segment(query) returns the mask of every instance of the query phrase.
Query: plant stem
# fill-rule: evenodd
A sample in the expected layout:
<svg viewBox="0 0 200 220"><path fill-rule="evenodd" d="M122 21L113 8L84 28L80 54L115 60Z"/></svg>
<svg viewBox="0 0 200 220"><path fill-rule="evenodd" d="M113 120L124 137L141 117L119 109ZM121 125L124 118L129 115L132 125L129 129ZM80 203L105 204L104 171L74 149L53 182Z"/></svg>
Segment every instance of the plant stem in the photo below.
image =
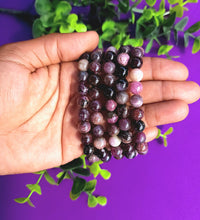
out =
<svg viewBox="0 0 200 220"><path fill-rule="evenodd" d="M71 179L74 180L75 178L74 174L73 176L73 172L74 171L70 170L68 171L67 171Z"/></svg>
<svg viewBox="0 0 200 220"><path fill-rule="evenodd" d="M40 175L40 176L37 181L36 184L40 184L39 183L41 180L43 176L46 171L45 171L41 174Z"/></svg>
<svg viewBox="0 0 200 220"><path fill-rule="evenodd" d="M163 16L169 15L170 13L170 11L168 11L164 13Z"/></svg>

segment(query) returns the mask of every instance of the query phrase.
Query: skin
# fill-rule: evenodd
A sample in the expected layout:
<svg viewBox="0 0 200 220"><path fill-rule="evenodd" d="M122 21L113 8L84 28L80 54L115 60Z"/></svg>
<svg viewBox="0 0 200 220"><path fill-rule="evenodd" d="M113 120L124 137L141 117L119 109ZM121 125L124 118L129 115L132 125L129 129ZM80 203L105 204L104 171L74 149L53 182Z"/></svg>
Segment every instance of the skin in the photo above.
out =
<svg viewBox="0 0 200 220"><path fill-rule="evenodd" d="M98 41L98 35L94 32L89 32L85 33L61 34L53 34L32 40L5 45L0 48L0 67L1 71L0 78L0 144L1 148L0 161L0 175L33 172L58 166L66 163L80 156L83 152L80 141L80 136L77 130L78 115L77 100L78 95L77 90L77 64L75 61L83 53L87 51L91 51L97 47ZM147 141L153 140L157 134L157 125L177 122L183 120L188 114L188 104L197 101L200 96L200 87L194 82L186 81L188 74L187 68L182 64L177 62L159 58L153 58L145 57L142 69L144 73L142 96L145 104L143 108L145 112L145 116L144 120L147 126L145 130Z"/></svg>

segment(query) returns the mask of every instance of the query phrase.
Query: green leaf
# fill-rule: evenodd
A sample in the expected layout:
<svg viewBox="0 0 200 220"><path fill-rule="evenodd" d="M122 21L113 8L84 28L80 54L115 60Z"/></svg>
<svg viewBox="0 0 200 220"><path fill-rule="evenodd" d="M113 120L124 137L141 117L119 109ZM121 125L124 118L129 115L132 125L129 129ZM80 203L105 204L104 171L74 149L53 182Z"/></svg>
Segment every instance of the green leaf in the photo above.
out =
<svg viewBox="0 0 200 220"><path fill-rule="evenodd" d="M90 172L89 169L81 168L75 168L77 169L73 169L73 173L74 172L83 176L90 176Z"/></svg>
<svg viewBox="0 0 200 220"><path fill-rule="evenodd" d="M123 13L127 13L129 9L129 0L118 0L118 6L119 10Z"/></svg>
<svg viewBox="0 0 200 220"><path fill-rule="evenodd" d="M75 200L79 198L80 194L81 193L75 194L73 194L71 190L70 192L70 196L71 200Z"/></svg>
<svg viewBox="0 0 200 220"><path fill-rule="evenodd" d="M31 191L35 192L40 195L42 194L40 185L36 184L27 184L26 187Z"/></svg>
<svg viewBox="0 0 200 220"><path fill-rule="evenodd" d="M40 19L42 23L42 25L46 28L52 26L54 22L53 20L54 18L54 13L47 13L49 14L45 14L40 17Z"/></svg>
<svg viewBox="0 0 200 220"><path fill-rule="evenodd" d="M198 52L200 49L200 37L198 37L194 39L193 47L192 48L192 52L193 54Z"/></svg>
<svg viewBox="0 0 200 220"><path fill-rule="evenodd" d="M42 170L42 171L35 172L32 174L36 174L40 175L44 173L45 173L46 170Z"/></svg>
<svg viewBox="0 0 200 220"><path fill-rule="evenodd" d="M198 3L198 0L187 0L188 3Z"/></svg>
<svg viewBox="0 0 200 220"><path fill-rule="evenodd" d="M156 1L157 0L145 0L147 4L151 7L153 7L155 5Z"/></svg>
<svg viewBox="0 0 200 220"><path fill-rule="evenodd" d="M131 21L133 25L135 22L135 13L131 11Z"/></svg>
<svg viewBox="0 0 200 220"><path fill-rule="evenodd" d="M83 163L83 168L87 168L86 163L86 159L85 161L86 155L84 153L83 155L79 157L82 159Z"/></svg>
<svg viewBox="0 0 200 220"><path fill-rule="evenodd" d="M176 17L176 13L174 12L172 12L168 18L164 20L164 21L163 25L169 27L170 27L174 24Z"/></svg>
<svg viewBox="0 0 200 220"><path fill-rule="evenodd" d="M155 23L158 28L159 26L159 19L157 17L153 17L154 23Z"/></svg>
<svg viewBox="0 0 200 220"><path fill-rule="evenodd" d="M70 25L66 24L62 24L59 29L59 32L62 33L70 33L74 32L75 29L73 29L75 28Z"/></svg>
<svg viewBox="0 0 200 220"><path fill-rule="evenodd" d="M109 29L110 30L107 30L104 32L103 33L101 36L102 40L109 41L112 39L116 32L117 31L113 30Z"/></svg>
<svg viewBox="0 0 200 220"><path fill-rule="evenodd" d="M85 186L86 182L86 180L82 178L78 177L77 177L73 180L72 193L73 194L78 194L82 192Z"/></svg>
<svg viewBox="0 0 200 220"><path fill-rule="evenodd" d="M101 169L100 174L103 178L107 180L111 177L111 173L107 170L103 169Z"/></svg>
<svg viewBox="0 0 200 220"><path fill-rule="evenodd" d="M72 9L71 5L67 2L65 1L60 1L57 5L55 12L56 14L56 20L62 19L63 17L67 17L71 11Z"/></svg>
<svg viewBox="0 0 200 220"><path fill-rule="evenodd" d="M94 196L90 194L89 193L88 200L88 206L91 207L96 207L98 203L97 198Z"/></svg>
<svg viewBox="0 0 200 220"><path fill-rule="evenodd" d="M123 42L123 45L130 45L134 47L141 47L143 44L143 39L141 38L137 39L128 39Z"/></svg>
<svg viewBox="0 0 200 220"><path fill-rule="evenodd" d="M35 207L35 205L31 202L30 197L27 201L28 203L31 207Z"/></svg>
<svg viewBox="0 0 200 220"><path fill-rule="evenodd" d="M119 34L117 35L111 40L111 44L117 49L119 49L121 45L122 36Z"/></svg>
<svg viewBox="0 0 200 220"><path fill-rule="evenodd" d="M83 162L81 158L76 158L78 159L75 159L72 161L66 164L60 166L61 169L66 170L74 169L79 167L83 166Z"/></svg>
<svg viewBox="0 0 200 220"><path fill-rule="evenodd" d="M158 130L158 135L157 133L156 139L160 138L161 134L161 130L159 128Z"/></svg>
<svg viewBox="0 0 200 220"><path fill-rule="evenodd" d="M61 172L59 172L56 176L58 179L62 177L63 174L64 176L63 180L64 179L71 179L71 178L68 173L67 173L63 171Z"/></svg>
<svg viewBox="0 0 200 220"><path fill-rule="evenodd" d="M38 14L41 15L45 14L51 11L52 6L50 0L36 0L35 3L35 8Z"/></svg>
<svg viewBox="0 0 200 220"><path fill-rule="evenodd" d="M176 17L182 17L183 16L184 8L182 6L178 5L175 6L170 9L170 11L176 12Z"/></svg>
<svg viewBox="0 0 200 220"><path fill-rule="evenodd" d="M60 177L59 176L58 182L57 180L58 185L62 182L65 177L65 176L67 173L67 171L64 171Z"/></svg>
<svg viewBox="0 0 200 220"><path fill-rule="evenodd" d="M173 45L161 45L158 51L158 55L164 55L168 53L173 47Z"/></svg>
<svg viewBox="0 0 200 220"><path fill-rule="evenodd" d="M115 27L115 22L111 20L107 20L103 23L102 27L102 31L105 32L107 30L113 30Z"/></svg>
<svg viewBox="0 0 200 220"><path fill-rule="evenodd" d="M189 43L189 34L185 33L184 36L184 46L187 47L188 47Z"/></svg>
<svg viewBox="0 0 200 220"><path fill-rule="evenodd" d="M87 167L91 170L90 171L94 176L95 177L98 175L101 169L99 166L100 165L96 162L95 162L90 166Z"/></svg>
<svg viewBox="0 0 200 220"><path fill-rule="evenodd" d="M39 18L35 20L34 20L32 28L33 37L35 38L39 37L43 35L45 31L45 29L42 24L41 20Z"/></svg>
<svg viewBox="0 0 200 220"><path fill-rule="evenodd" d="M200 21L197 22L186 30L186 32L191 33L193 33L199 30L200 30Z"/></svg>
<svg viewBox="0 0 200 220"><path fill-rule="evenodd" d="M186 25L188 21L188 17L184 17L182 20L177 23L174 27L177 31L183 31L183 30Z"/></svg>
<svg viewBox="0 0 200 220"><path fill-rule="evenodd" d="M93 193L94 192L96 187L97 181L95 178L94 180L93 180L86 182L86 184L84 188L85 193L86 192Z"/></svg>
<svg viewBox="0 0 200 220"><path fill-rule="evenodd" d="M163 137L164 145L166 148L168 144L167 145L167 140L168 139L164 138Z"/></svg>
<svg viewBox="0 0 200 220"><path fill-rule="evenodd" d="M22 204L27 202L28 200L28 198L24 197L20 198L17 198L13 200L16 202Z"/></svg>
<svg viewBox="0 0 200 220"><path fill-rule="evenodd" d="M67 18L67 22L73 27L75 27L77 23L78 19L78 16L75 14L69 14L69 16Z"/></svg>
<svg viewBox="0 0 200 220"><path fill-rule="evenodd" d="M179 0L169 0L167 1L171 4L174 4L179 3Z"/></svg>
<svg viewBox="0 0 200 220"><path fill-rule="evenodd" d="M86 32L87 30L87 26L84 24L82 23L80 23L75 26L75 30L78 32Z"/></svg>
<svg viewBox="0 0 200 220"><path fill-rule="evenodd" d="M165 11L165 0L161 0L159 7L159 11L164 9Z"/></svg>
<svg viewBox="0 0 200 220"><path fill-rule="evenodd" d="M102 205L100 206L105 206L107 203L107 198L103 196L98 196L97 199L98 204Z"/></svg>
<svg viewBox="0 0 200 220"><path fill-rule="evenodd" d="M172 133L173 131L173 127L170 127L164 134L164 135L168 135Z"/></svg>
<svg viewBox="0 0 200 220"><path fill-rule="evenodd" d="M49 174L47 171L46 171L44 175L45 178L47 182L51 184L52 185L58 185L55 181Z"/></svg>
<svg viewBox="0 0 200 220"><path fill-rule="evenodd" d="M153 17L154 11L153 10L149 8L150 9L145 9L142 16L146 19L144 20L148 20L147 21L151 19Z"/></svg>
<svg viewBox="0 0 200 220"><path fill-rule="evenodd" d="M155 39L152 38L147 45L145 49L145 53L149 53L153 45L153 40Z"/></svg>

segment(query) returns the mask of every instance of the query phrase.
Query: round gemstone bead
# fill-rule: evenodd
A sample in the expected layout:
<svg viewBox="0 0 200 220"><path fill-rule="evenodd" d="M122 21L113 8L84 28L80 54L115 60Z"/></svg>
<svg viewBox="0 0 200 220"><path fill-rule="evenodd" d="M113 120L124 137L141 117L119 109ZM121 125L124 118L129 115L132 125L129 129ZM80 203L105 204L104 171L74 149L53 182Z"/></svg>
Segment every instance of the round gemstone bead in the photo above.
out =
<svg viewBox="0 0 200 220"><path fill-rule="evenodd" d="M93 111L99 111L101 108L102 107L101 104L99 100L95 100L91 101L90 105L90 109Z"/></svg>
<svg viewBox="0 0 200 220"><path fill-rule="evenodd" d="M116 113L112 112L109 112L107 116L107 122L110 124L114 124L118 121L118 117Z"/></svg>
<svg viewBox="0 0 200 220"><path fill-rule="evenodd" d="M143 102L143 100L141 96L139 95L133 95L133 97L132 95L130 99L130 103L134 108L138 108L142 106Z"/></svg>
<svg viewBox="0 0 200 220"><path fill-rule="evenodd" d="M134 138L134 141L137 143L142 143L146 141L146 136L144 132L140 132L136 133L136 134Z"/></svg>
<svg viewBox="0 0 200 220"><path fill-rule="evenodd" d="M133 151L134 147L131 143L126 144L124 143L120 145L123 150L124 154L125 152L129 152Z"/></svg>
<svg viewBox="0 0 200 220"><path fill-rule="evenodd" d="M105 61L110 61L115 62L116 60L116 54L114 52L110 51L108 51L107 53L106 51L105 58L104 56Z"/></svg>
<svg viewBox="0 0 200 220"><path fill-rule="evenodd" d="M114 124L110 124L107 129L108 133L110 136L114 136L118 135L120 131L119 127Z"/></svg>
<svg viewBox="0 0 200 220"><path fill-rule="evenodd" d="M127 92L123 91L119 92L118 92L116 96L116 102L121 105L126 104L128 102L129 96Z"/></svg>
<svg viewBox="0 0 200 220"><path fill-rule="evenodd" d="M144 113L142 109L136 108L134 109L132 109L131 112L131 118L137 121L142 119L144 115Z"/></svg>
<svg viewBox="0 0 200 220"><path fill-rule="evenodd" d="M141 120L140 120L136 122L134 126L135 130L139 132L143 131L145 128L145 123Z"/></svg>
<svg viewBox="0 0 200 220"><path fill-rule="evenodd" d="M82 134L81 139L82 144L85 145L90 145L91 144L93 139L91 134L89 133L85 134Z"/></svg>
<svg viewBox="0 0 200 220"><path fill-rule="evenodd" d="M128 81L125 79L118 79L116 82L115 87L116 85L116 90L119 91L123 91L127 89L128 85Z"/></svg>
<svg viewBox="0 0 200 220"><path fill-rule="evenodd" d="M102 52L100 52L96 50L97 51L93 51L90 56L92 61L95 61L100 62L102 56Z"/></svg>
<svg viewBox="0 0 200 220"><path fill-rule="evenodd" d="M103 68L104 72L108 74L113 74L115 71L115 64L113 62L109 61L109 62L104 63Z"/></svg>
<svg viewBox="0 0 200 220"><path fill-rule="evenodd" d="M100 96L100 92L97 88L93 87L94 88L89 89L89 94L88 95L90 99L90 100L94 100L99 98Z"/></svg>
<svg viewBox="0 0 200 220"><path fill-rule="evenodd" d="M81 110L80 108L79 115L79 120L82 121L88 121L90 116L90 114L88 110L84 108L82 108Z"/></svg>
<svg viewBox="0 0 200 220"><path fill-rule="evenodd" d="M109 99L112 99L114 97L115 93L114 89L110 87L104 87L103 92L105 96Z"/></svg>
<svg viewBox="0 0 200 220"><path fill-rule="evenodd" d="M144 143L137 144L136 147L137 152L142 155L146 154L148 151L148 145L145 141Z"/></svg>
<svg viewBox="0 0 200 220"><path fill-rule="evenodd" d="M138 82L142 80L143 78L143 73L140 69L136 68L137 69L130 69L129 72L130 79L133 81L138 81Z"/></svg>
<svg viewBox="0 0 200 220"><path fill-rule="evenodd" d="M120 53L119 55L118 53L117 59L118 63L123 66L127 66L129 61L130 57L127 53Z"/></svg>
<svg viewBox="0 0 200 220"><path fill-rule="evenodd" d="M120 118L127 118L129 115L129 109L127 105L118 105L117 109L117 113Z"/></svg>
<svg viewBox="0 0 200 220"><path fill-rule="evenodd" d="M84 154L89 155L93 154L94 150L94 149L93 145L85 145L84 148Z"/></svg>
<svg viewBox="0 0 200 220"><path fill-rule="evenodd" d="M79 85L79 91L80 95L86 95L88 92L88 88L82 81Z"/></svg>
<svg viewBox="0 0 200 220"><path fill-rule="evenodd" d="M94 143L94 147L98 148L96 149L101 149L105 148L107 143L105 138L104 137L100 137L95 139L93 145Z"/></svg>
<svg viewBox="0 0 200 220"><path fill-rule="evenodd" d="M87 122L80 122L79 125L79 129L80 133L88 133L89 132L91 128L91 124L90 123L86 121Z"/></svg>
<svg viewBox="0 0 200 220"><path fill-rule="evenodd" d="M89 104L89 100L87 96L81 96L78 101L79 106L82 108L87 108L88 104Z"/></svg>
<svg viewBox="0 0 200 220"><path fill-rule="evenodd" d="M118 147L121 143L121 139L117 136L113 136L109 138L109 143L111 147Z"/></svg>
<svg viewBox="0 0 200 220"><path fill-rule="evenodd" d="M79 60L84 59L85 59L89 61L90 59L90 54L87 52L83 53L80 57Z"/></svg>
<svg viewBox="0 0 200 220"><path fill-rule="evenodd" d="M128 69L126 67L122 66L117 66L115 73L116 76L120 78L125 78L128 74Z"/></svg>
<svg viewBox="0 0 200 220"><path fill-rule="evenodd" d="M126 143L131 143L132 139L132 133L129 131L121 131L119 135L119 136L121 139L123 143L128 144Z"/></svg>
<svg viewBox="0 0 200 220"><path fill-rule="evenodd" d="M144 50L138 47L134 47L136 48L132 48L131 55L134 57L138 57L142 58L144 55Z"/></svg>
<svg viewBox="0 0 200 220"><path fill-rule="evenodd" d="M90 62L86 59L81 59L80 61L79 59L78 65L78 69L81 71L87 71L89 63Z"/></svg>
<svg viewBox="0 0 200 220"><path fill-rule="evenodd" d="M104 78L104 81L105 85L110 86L112 86L114 84L116 77L114 75L110 74L106 74Z"/></svg>
<svg viewBox="0 0 200 220"><path fill-rule="evenodd" d="M112 156L110 151L106 151L106 152L105 156L101 157L101 159L103 162L107 162L110 161L110 160Z"/></svg>
<svg viewBox="0 0 200 220"><path fill-rule="evenodd" d="M91 122L96 125L101 124L103 124L104 121L102 113L98 112L94 112L91 116Z"/></svg>
<svg viewBox="0 0 200 220"><path fill-rule="evenodd" d="M100 77L99 76L95 74L91 74L89 77L89 83L94 86L97 86L98 85L100 81Z"/></svg>
<svg viewBox="0 0 200 220"><path fill-rule="evenodd" d="M102 137L104 134L104 130L102 126L101 125L97 125L93 127L92 132L95 137Z"/></svg>
<svg viewBox="0 0 200 220"><path fill-rule="evenodd" d="M96 162L100 160L98 156L97 158L97 156L93 154L94 155L90 155L88 158L88 160L91 164L92 163Z"/></svg>
<svg viewBox="0 0 200 220"><path fill-rule="evenodd" d="M99 149L95 148L94 150L94 154L100 158L101 160L101 158L106 156L107 151L106 148Z"/></svg>
<svg viewBox="0 0 200 220"><path fill-rule="evenodd" d="M124 155L127 157L125 158L132 159L137 156L137 152L134 148L133 150L124 152Z"/></svg>
<svg viewBox="0 0 200 220"><path fill-rule="evenodd" d="M125 156L122 154L120 154L113 157L118 160L119 160L123 158Z"/></svg>
<svg viewBox="0 0 200 220"><path fill-rule="evenodd" d="M143 63L141 58L137 57L133 57L135 58L131 58L129 61L129 64L131 68L140 68L141 67Z"/></svg>
<svg viewBox="0 0 200 220"><path fill-rule="evenodd" d="M88 76L88 72L84 71L80 71L79 74L79 81L81 81L85 82L87 80Z"/></svg>
<svg viewBox="0 0 200 220"><path fill-rule="evenodd" d="M131 49L130 46L125 45L127 46L122 45L119 49L119 53L128 53L126 54L130 53Z"/></svg>
<svg viewBox="0 0 200 220"><path fill-rule="evenodd" d="M119 122L119 126L120 130L124 131L128 131L131 127L131 123L129 119L120 119Z"/></svg>
<svg viewBox="0 0 200 220"><path fill-rule="evenodd" d="M112 100L108 100L106 103L106 109L109 111L114 111L116 109L117 105L117 103L115 101L111 99Z"/></svg>
<svg viewBox="0 0 200 220"><path fill-rule="evenodd" d="M101 70L101 64L95 61L94 61L90 63L89 66L89 70L96 74L100 72Z"/></svg>
<svg viewBox="0 0 200 220"><path fill-rule="evenodd" d="M135 82L131 82L129 85L129 88L130 92L137 95L141 93L143 89L143 87L141 83L136 81Z"/></svg>
<svg viewBox="0 0 200 220"><path fill-rule="evenodd" d="M117 49L115 47L111 46L107 48L106 52L110 51L116 54L117 54Z"/></svg>
<svg viewBox="0 0 200 220"><path fill-rule="evenodd" d="M121 147L113 147L111 148L111 152L114 158L115 157L120 155L123 154L123 151Z"/></svg>

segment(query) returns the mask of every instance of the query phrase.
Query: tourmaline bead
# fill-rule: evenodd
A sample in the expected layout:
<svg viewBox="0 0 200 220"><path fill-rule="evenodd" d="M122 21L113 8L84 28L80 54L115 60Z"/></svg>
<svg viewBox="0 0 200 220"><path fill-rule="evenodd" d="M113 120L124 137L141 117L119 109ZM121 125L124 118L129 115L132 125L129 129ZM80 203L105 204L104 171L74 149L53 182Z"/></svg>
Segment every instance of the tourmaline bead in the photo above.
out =
<svg viewBox="0 0 200 220"><path fill-rule="evenodd" d="M92 52L90 56L92 61L95 61L100 62L102 56L102 52L96 50Z"/></svg>
<svg viewBox="0 0 200 220"><path fill-rule="evenodd" d="M132 133L129 131L121 131L119 134L119 136L121 139L123 143L128 144L126 143L131 143L132 139Z"/></svg>
<svg viewBox="0 0 200 220"><path fill-rule="evenodd" d="M111 46L107 48L106 53L109 51L113 52L113 53L117 54L117 49L115 47Z"/></svg>
<svg viewBox="0 0 200 220"><path fill-rule="evenodd" d="M93 141L94 147L96 147L97 149L101 149L105 148L107 143L105 138L104 137L101 137L94 139L94 143Z"/></svg>
<svg viewBox="0 0 200 220"><path fill-rule="evenodd" d="M85 134L82 134L81 139L82 144L85 145L90 145L92 143L93 139L91 134L89 133Z"/></svg>
<svg viewBox="0 0 200 220"><path fill-rule="evenodd" d="M143 87L141 83L136 81L132 82L129 84L129 91L132 93L137 95L141 93L143 89Z"/></svg>
<svg viewBox="0 0 200 220"><path fill-rule="evenodd" d="M90 84L94 86L97 86L98 85L100 81L100 77L99 76L95 74L91 74L89 77L89 79L88 79Z"/></svg>
<svg viewBox="0 0 200 220"><path fill-rule="evenodd" d="M92 163L96 162L100 160L100 158L93 154L92 156L91 154L88 158L88 160L91 164Z"/></svg>
<svg viewBox="0 0 200 220"><path fill-rule="evenodd" d="M123 143L119 146L123 149L123 153L132 151L134 149L134 145L130 143L127 144Z"/></svg>
<svg viewBox="0 0 200 220"><path fill-rule="evenodd" d="M110 124L115 124L118 120L118 115L117 114L113 112L109 112L107 115L107 122Z"/></svg>
<svg viewBox="0 0 200 220"><path fill-rule="evenodd" d="M107 74L113 74L115 71L115 64L113 62L109 61L109 62L104 63L103 67L103 71Z"/></svg>
<svg viewBox="0 0 200 220"><path fill-rule="evenodd" d="M118 63L123 66L127 66L129 61L130 57L127 53L120 53L119 55L118 53L117 59Z"/></svg>
<svg viewBox="0 0 200 220"><path fill-rule="evenodd" d="M90 117L90 114L88 110L84 108L82 108L81 110L80 108L79 115L79 120L82 121L88 121Z"/></svg>
<svg viewBox="0 0 200 220"><path fill-rule="evenodd" d="M130 150L132 151L128 151L124 152L125 157L128 159L132 159L136 157L137 155L137 151L134 149Z"/></svg>
<svg viewBox="0 0 200 220"><path fill-rule="evenodd" d="M134 48L133 49L132 47L131 54L133 57L137 57L142 58L144 55L144 50L142 48L136 47Z"/></svg>
<svg viewBox="0 0 200 220"><path fill-rule="evenodd" d="M146 136L144 132L139 132L135 134L134 139L135 143L142 143L146 141Z"/></svg>
<svg viewBox="0 0 200 220"><path fill-rule="evenodd" d="M134 108L138 108L142 106L143 102L143 100L141 96L139 95L133 95L133 97L132 95L130 99L130 103Z"/></svg>
<svg viewBox="0 0 200 220"><path fill-rule="evenodd" d="M87 96L81 96L78 101L79 106L82 108L87 108L88 104L89 104L89 100Z"/></svg>
<svg viewBox="0 0 200 220"><path fill-rule="evenodd" d="M85 145L84 148L84 154L89 155L93 154L94 150L94 146L92 145Z"/></svg>
<svg viewBox="0 0 200 220"><path fill-rule="evenodd" d="M106 162L110 161L110 160L112 156L110 151L106 151L106 153L102 158L101 156L101 160L104 162Z"/></svg>
<svg viewBox="0 0 200 220"><path fill-rule="evenodd" d="M110 126L109 124L107 130L109 135L111 136L115 136L119 134L120 130L118 126L114 124L110 124Z"/></svg>
<svg viewBox="0 0 200 220"><path fill-rule="evenodd" d="M137 68L135 69L130 69L129 72L129 76L132 82L133 81L138 81L138 82L142 80L143 78L143 74L142 70L141 70Z"/></svg>
<svg viewBox="0 0 200 220"><path fill-rule="evenodd" d="M91 128L91 124L90 123L86 121L87 122L80 122L78 127L81 134L82 133L88 133L89 132Z"/></svg>
<svg viewBox="0 0 200 220"><path fill-rule="evenodd" d="M108 62L109 61L116 62L116 53L112 52L113 51L110 51L106 52L104 59L104 60Z"/></svg>
<svg viewBox="0 0 200 220"><path fill-rule="evenodd" d="M118 105L117 108L117 115L121 118L127 118L129 115L129 107L126 105Z"/></svg>
<svg viewBox="0 0 200 220"><path fill-rule="evenodd" d="M110 86L112 86L114 83L116 79L116 77L114 75L110 74L106 74L104 77L104 81L105 85Z"/></svg>
<svg viewBox="0 0 200 220"><path fill-rule="evenodd" d="M140 68L141 67L143 63L142 59L138 57L133 57L135 58L131 58L129 61L129 64L131 68Z"/></svg>
<svg viewBox="0 0 200 220"><path fill-rule="evenodd" d="M119 160L123 158L125 156L122 154L120 154L113 157L118 160Z"/></svg>
<svg viewBox="0 0 200 220"><path fill-rule="evenodd" d="M137 152L142 155L146 154L148 151L148 145L145 141L144 143L137 144L136 147Z"/></svg>
<svg viewBox="0 0 200 220"><path fill-rule="evenodd" d="M145 128L145 123L141 120L140 120L136 122L134 126L134 129L139 132L143 131Z"/></svg>
<svg viewBox="0 0 200 220"><path fill-rule="evenodd" d="M98 112L94 112L91 116L91 122L96 125L98 124L102 124L104 121L104 119L102 113Z"/></svg>
<svg viewBox="0 0 200 220"><path fill-rule="evenodd" d="M92 132L95 137L102 137L104 134L104 130L102 126L101 125L97 125L93 127Z"/></svg>
<svg viewBox="0 0 200 220"><path fill-rule="evenodd" d="M81 81L85 82L87 80L88 76L88 72L84 71L80 71L79 74L79 81Z"/></svg>
<svg viewBox="0 0 200 220"><path fill-rule="evenodd" d="M109 143L111 147L118 147L121 143L121 139L117 136L113 136L109 138Z"/></svg>
<svg viewBox="0 0 200 220"><path fill-rule="evenodd" d="M80 61L79 59L78 65L78 69L81 71L87 71L89 63L90 62L86 59L81 59Z"/></svg>
<svg viewBox="0 0 200 220"><path fill-rule="evenodd" d="M131 115L130 113L131 118L137 121L141 120L143 118L144 114L143 110L138 108L133 109L131 111Z"/></svg>
<svg viewBox="0 0 200 220"><path fill-rule="evenodd" d="M123 91L127 89L128 85L128 81L125 79L118 79L116 82L115 87L116 85L116 90L119 91Z"/></svg>
<svg viewBox="0 0 200 220"><path fill-rule="evenodd" d="M119 123L119 126L120 130L124 131L128 131L131 127L131 123L129 119L120 119L118 123Z"/></svg>
<svg viewBox="0 0 200 220"><path fill-rule="evenodd" d="M119 49L118 53L128 53L126 54L130 53L131 50L130 46L126 45L128 46L122 45Z"/></svg>
<svg viewBox="0 0 200 220"><path fill-rule="evenodd" d="M123 154L123 151L121 147L120 146L118 147L113 147L111 148L111 152L113 156L113 157L120 156L118 155Z"/></svg>
<svg viewBox="0 0 200 220"><path fill-rule="evenodd" d="M89 61L90 59L90 54L87 52L83 53L80 57L79 60L84 59L85 59Z"/></svg>
<svg viewBox="0 0 200 220"><path fill-rule="evenodd" d="M79 94L82 95L87 95L88 92L88 88L82 81L79 85Z"/></svg>
<svg viewBox="0 0 200 220"><path fill-rule="evenodd" d="M88 69L89 67L89 70L96 74L98 74L101 70L101 64L98 62L94 61L90 63Z"/></svg>
<svg viewBox="0 0 200 220"><path fill-rule="evenodd" d="M107 150L106 148L99 149L95 148L94 150L94 154L100 158L101 160L101 158L106 156Z"/></svg>
<svg viewBox="0 0 200 220"><path fill-rule="evenodd" d="M90 105L90 109L93 111L99 111L100 110L102 106L101 107L101 102L98 100L94 100L92 101L91 101Z"/></svg>
<svg viewBox="0 0 200 220"><path fill-rule="evenodd" d="M123 91L119 92L116 94L116 102L121 105L126 104L128 102L129 96L127 92Z"/></svg>
<svg viewBox="0 0 200 220"><path fill-rule="evenodd" d="M128 69L126 67L122 66L117 66L116 70L114 74L118 77L121 78L125 78L128 74Z"/></svg>
<svg viewBox="0 0 200 220"><path fill-rule="evenodd" d="M116 109L117 105L117 104L112 98L111 100L107 100L106 105L106 109L109 111L114 111Z"/></svg>
<svg viewBox="0 0 200 220"><path fill-rule="evenodd" d="M89 88L89 92L88 95L90 99L90 100L94 100L99 98L100 97L100 93L99 89L98 89L94 87L90 89Z"/></svg>
<svg viewBox="0 0 200 220"><path fill-rule="evenodd" d="M103 89L102 87L104 95L109 99L111 99L115 96L115 92L113 88L109 87L104 87Z"/></svg>

